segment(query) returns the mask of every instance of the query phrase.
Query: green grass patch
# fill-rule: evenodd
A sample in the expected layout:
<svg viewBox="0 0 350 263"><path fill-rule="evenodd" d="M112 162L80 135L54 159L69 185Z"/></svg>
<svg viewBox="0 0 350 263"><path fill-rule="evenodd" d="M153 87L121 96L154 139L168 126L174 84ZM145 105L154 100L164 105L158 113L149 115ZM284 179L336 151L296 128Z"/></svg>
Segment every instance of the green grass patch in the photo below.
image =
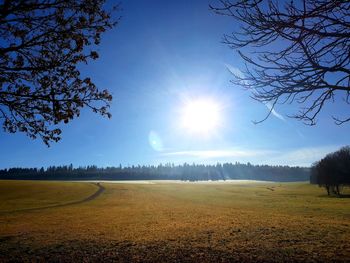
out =
<svg viewBox="0 0 350 263"><path fill-rule="evenodd" d="M72 183L64 182L32 181L13 181L9 180L7 181L0 181L0 213L31 209L64 204L81 200L97 191L95 186L91 184L71 182Z"/></svg>

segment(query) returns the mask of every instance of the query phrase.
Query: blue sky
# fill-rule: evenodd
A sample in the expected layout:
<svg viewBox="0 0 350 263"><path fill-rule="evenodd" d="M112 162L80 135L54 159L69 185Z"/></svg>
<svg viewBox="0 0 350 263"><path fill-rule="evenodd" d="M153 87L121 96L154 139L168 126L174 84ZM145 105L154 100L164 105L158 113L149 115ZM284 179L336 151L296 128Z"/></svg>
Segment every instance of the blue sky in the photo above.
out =
<svg viewBox="0 0 350 263"><path fill-rule="evenodd" d="M74 163L74 166L94 164L99 166L143 164L154 164L169 162L180 163L249 162L256 164L274 164L309 165L326 154L348 144L350 128L349 124L336 126L330 116L334 114L345 114L349 112L348 108L340 103L327 105L319 117L317 126L307 126L294 119L285 116L296 111L296 105L282 105L276 108L276 112L266 121L256 126L252 121L264 118L268 111L266 106L251 99L248 92L230 83L231 75L228 69L239 70L244 66L235 51L220 43L222 35L232 31L236 26L234 21L229 18L215 15L209 11L208 4L214 1L181 1L129 0L122 3L123 10L120 24L113 30L105 34L99 47L100 59L81 68L83 75L90 76L100 89L107 88L113 94L112 119L108 120L85 110L81 117L66 125L62 125L63 139L49 148L39 140L34 141L22 134L14 134L0 133L0 168L19 166L36 167ZM220 124L210 136L201 136L189 133L179 125L185 100L195 99L208 98L220 105Z"/></svg>

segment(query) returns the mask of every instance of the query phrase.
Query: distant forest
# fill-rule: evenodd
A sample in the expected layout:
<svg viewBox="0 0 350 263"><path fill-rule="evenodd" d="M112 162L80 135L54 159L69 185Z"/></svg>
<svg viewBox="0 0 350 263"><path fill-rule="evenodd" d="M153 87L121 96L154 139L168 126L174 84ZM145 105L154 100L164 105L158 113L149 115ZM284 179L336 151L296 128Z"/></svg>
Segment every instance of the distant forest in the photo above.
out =
<svg viewBox="0 0 350 263"><path fill-rule="evenodd" d="M310 169L302 167L276 166L266 165L253 165L249 163L245 164L237 163L228 163L212 165L190 164L177 165L171 164L160 164L157 166L145 166L113 167L99 168L94 165L83 167L74 168L73 165L55 166L51 166L47 168L12 168L0 170L0 179L15 179L38 180L175 180L192 181L215 180L255 180L283 182L302 181L308 181L310 178Z"/></svg>

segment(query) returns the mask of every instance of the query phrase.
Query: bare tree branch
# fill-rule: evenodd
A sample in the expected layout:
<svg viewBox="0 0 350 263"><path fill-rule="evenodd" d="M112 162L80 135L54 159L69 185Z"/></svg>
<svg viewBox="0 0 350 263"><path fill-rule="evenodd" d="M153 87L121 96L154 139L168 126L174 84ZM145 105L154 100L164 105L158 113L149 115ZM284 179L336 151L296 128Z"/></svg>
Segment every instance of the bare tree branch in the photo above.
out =
<svg viewBox="0 0 350 263"><path fill-rule="evenodd" d="M350 1L318 0L284 1L262 0L219 0L218 6L210 6L211 10L220 15L229 16L239 22L239 30L224 36L222 42L237 50L240 56L248 64L243 76L235 76L233 82L251 91L253 98L263 103L270 102L274 108L277 104L290 103L300 103L300 111L292 117L302 120L307 124L313 125L317 122L317 117L327 102L334 102L336 96L344 95L343 102L349 103L350 81ZM334 117L335 123L340 124L350 121L348 117L341 119ZM270 109L267 117L272 113Z"/></svg>

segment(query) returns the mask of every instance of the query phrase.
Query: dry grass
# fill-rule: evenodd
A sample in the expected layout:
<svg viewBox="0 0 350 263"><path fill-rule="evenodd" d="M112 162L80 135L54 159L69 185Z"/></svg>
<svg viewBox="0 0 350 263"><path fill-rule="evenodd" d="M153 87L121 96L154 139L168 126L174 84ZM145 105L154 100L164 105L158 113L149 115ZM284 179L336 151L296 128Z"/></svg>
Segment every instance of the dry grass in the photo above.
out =
<svg viewBox="0 0 350 263"><path fill-rule="evenodd" d="M68 202L72 200L83 199L95 191L96 186L85 183L27 182L5 182L0 182L0 261L20 260L48 261L115 261L128 262L133 261L166 262L252 262L287 262L341 262L350 261L350 198L329 198L325 195L324 190L312 185L291 183L287 184L184 184L162 183L145 185L127 184L103 184L107 190L95 200L78 205L33 211L9 213L9 199L16 210L29 205L28 196L37 206L46 204L43 199L53 202ZM32 189L37 188L37 184L41 184L39 192Z"/></svg>
<svg viewBox="0 0 350 263"><path fill-rule="evenodd" d="M64 182L30 181L0 181L0 213L31 209L43 207L59 205L80 200L82 197L90 195L96 191L96 187L91 184L84 184L72 182Z"/></svg>

